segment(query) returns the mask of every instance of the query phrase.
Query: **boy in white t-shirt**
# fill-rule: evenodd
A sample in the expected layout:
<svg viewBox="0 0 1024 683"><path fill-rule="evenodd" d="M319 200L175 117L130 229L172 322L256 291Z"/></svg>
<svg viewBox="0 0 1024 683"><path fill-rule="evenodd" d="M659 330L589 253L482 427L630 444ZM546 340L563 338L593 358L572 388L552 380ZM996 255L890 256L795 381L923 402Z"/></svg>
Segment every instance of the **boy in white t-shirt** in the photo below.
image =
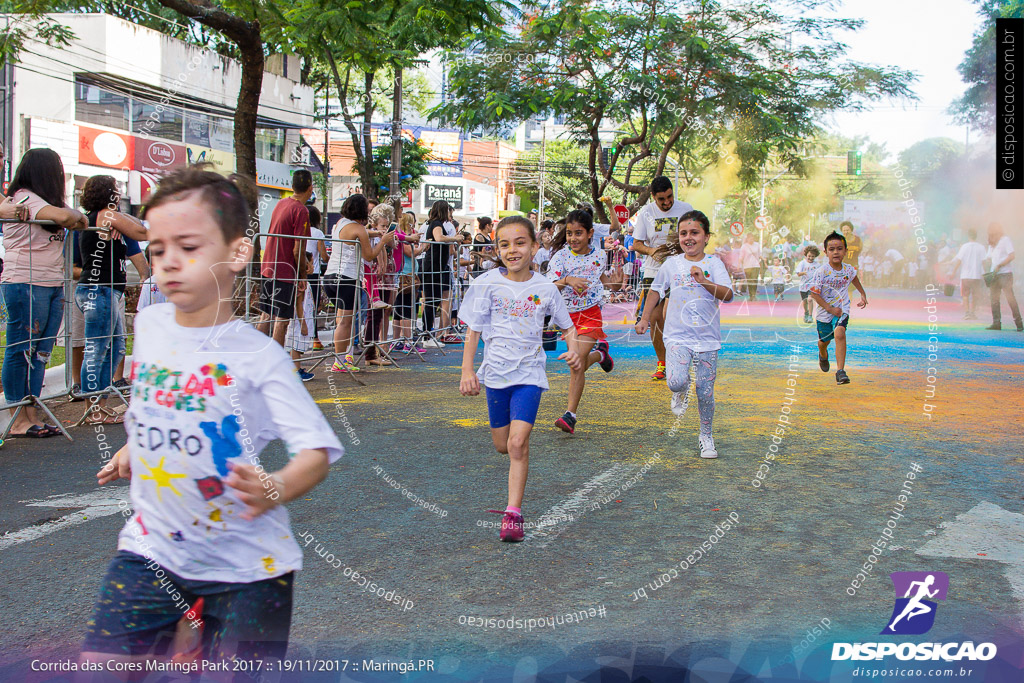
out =
<svg viewBox="0 0 1024 683"><path fill-rule="evenodd" d="M804 258L795 266L795 275L800 278L800 293L804 314L803 320L806 325L812 322L814 303L804 286L810 274L818 266L815 262L816 258L820 255L820 251L815 245L809 245L803 249Z"/></svg>
<svg viewBox="0 0 1024 683"><path fill-rule="evenodd" d="M248 205L236 186L216 173L189 167L164 178L148 206L150 248L156 281L170 303L150 306L137 315L131 376L132 399L125 423L128 441L97 474L100 485L130 477L130 503L121 510L126 523L119 536L118 553L107 570L80 655L84 666L142 666L143 661L169 658L175 653L163 651L183 616L197 629L199 617L193 605L202 597L203 639L199 659L213 662L282 660L287 650L295 572L302 567L302 552L291 531L285 502L300 498L327 476L329 465L344 453L337 437L293 371L289 358L280 347L249 324L233 318L232 289L235 276L251 261L251 243L244 237L249 221ZM291 456L288 464L274 473L264 469L259 457L266 444L280 438Z"/></svg>
<svg viewBox="0 0 1024 683"><path fill-rule="evenodd" d="M710 235L710 221L701 211L690 211L683 215L679 223L677 243L666 245L659 254L670 253L675 255L665 259L650 288L651 303L635 326L637 334L644 334L650 327L655 308L663 296L667 296L664 334L667 362L667 384L673 395L671 406L673 413L680 417L684 416L687 406L691 363L696 365L696 388L700 426L698 442L701 458L718 458L712 433L712 422L715 410L714 383L717 373L718 352L721 347L719 302L730 302L733 297L730 277L724 264L718 256L704 254Z"/></svg>
<svg viewBox="0 0 1024 683"><path fill-rule="evenodd" d="M836 344L836 381L839 385L851 383L845 370L845 364L847 347L846 336L851 305L849 286L854 286L862 296L857 307L864 308L868 303L866 293L853 266L844 262L846 255L846 238L841 234L834 231L825 238L823 245L827 260L816 269L802 286L802 290L806 290L818 305L817 322L819 357L819 367L824 372L829 372L828 347L834 337Z"/></svg>

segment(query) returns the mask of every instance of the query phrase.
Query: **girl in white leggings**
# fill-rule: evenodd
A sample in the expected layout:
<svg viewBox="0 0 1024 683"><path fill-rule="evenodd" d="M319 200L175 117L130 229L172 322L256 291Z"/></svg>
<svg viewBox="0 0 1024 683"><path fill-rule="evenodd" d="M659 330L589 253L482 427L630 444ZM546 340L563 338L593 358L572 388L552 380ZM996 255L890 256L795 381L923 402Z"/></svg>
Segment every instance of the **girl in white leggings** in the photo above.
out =
<svg viewBox="0 0 1024 683"><path fill-rule="evenodd" d="M667 243L653 255L664 262L652 284L649 296L654 298L645 307L643 316L636 324L637 334L644 334L650 326L650 314L661 298L668 297L663 336L666 348L667 384L673 394L671 409L679 417L685 414L691 374L691 365L695 365L696 392L700 419L699 448L702 459L718 457L712 434L712 422L715 408L714 383L717 372L717 357L721 344L719 303L733 300L731 281L725 266L717 256L704 254L710 234L708 218L701 211L691 211L681 216L676 236L670 235Z"/></svg>

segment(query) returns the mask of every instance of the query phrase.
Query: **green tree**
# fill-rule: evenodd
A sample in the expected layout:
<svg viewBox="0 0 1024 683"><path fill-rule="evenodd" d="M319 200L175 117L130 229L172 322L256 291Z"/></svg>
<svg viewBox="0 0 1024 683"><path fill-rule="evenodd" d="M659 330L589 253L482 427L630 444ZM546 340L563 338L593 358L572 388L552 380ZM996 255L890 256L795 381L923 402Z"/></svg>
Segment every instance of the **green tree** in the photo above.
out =
<svg viewBox="0 0 1024 683"><path fill-rule="evenodd" d="M74 38L73 31L52 18L45 16L45 9L34 8L34 3L12 2L0 2L0 13L12 15L0 36L0 67L10 63L16 63L19 59L22 48L27 41L36 40L55 47L68 47Z"/></svg>
<svg viewBox="0 0 1024 683"><path fill-rule="evenodd" d="M528 3L519 25L479 31L463 46L475 50L477 59L454 61L450 80L452 97L432 110L437 120L466 128L489 127L538 115L562 115L576 140L587 145L590 194L595 203L611 186L645 200L651 173L664 173L667 158L706 143L713 148L730 140L741 163L741 181L753 185L770 156L800 171L798 150L801 142L817 133L821 116L837 109L863 109L869 101L888 96L912 97L909 87L915 76L901 69L861 64L844 59L846 46L834 37L835 32L860 28L862 20L815 17L814 9L830 3L808 0L799 16L786 16L762 2L728 3L697 1L624 0L613 4L568 0L562 3ZM621 179L601 160L601 131L622 127L613 166L624 174ZM654 168L641 175L636 172L652 159Z"/></svg>
<svg viewBox="0 0 1024 683"><path fill-rule="evenodd" d="M283 13L291 25L299 28L296 38L303 53L320 61L342 107L341 118L351 137L356 158L356 164L364 189L372 196L376 191L371 125L381 97L380 85L392 89L395 81L379 85L378 76L381 72L393 74L410 66L425 52L440 47L455 46L469 31L502 21L501 11L508 6L507 1L471 0L355 0L345 3L326 3L316 0L301 0Z"/></svg>
<svg viewBox="0 0 1024 683"><path fill-rule="evenodd" d="M586 170L587 150L577 142L564 140L547 141L544 161L545 214L552 216L563 216L581 202L590 200L589 182ZM538 204L541 164L541 151L538 147L518 156L511 175L520 195L524 189L530 198L530 205L534 206Z"/></svg>
<svg viewBox="0 0 1024 683"><path fill-rule="evenodd" d="M972 44L958 68L962 80L968 85L963 95L952 103L949 110L958 123L967 125L976 130L993 131L995 119L996 58L995 49L995 21L999 18L1024 18L1024 3L1019 0L975 0L982 20L980 28L975 33Z"/></svg>
<svg viewBox="0 0 1024 683"><path fill-rule="evenodd" d="M899 163L907 173L913 176L920 176L931 175L941 167L964 153L964 145L952 139L943 137L925 139L914 144L899 153L898 157Z"/></svg>
<svg viewBox="0 0 1024 683"><path fill-rule="evenodd" d="M421 145L416 141L403 137L402 146L400 192L404 193L420 186L422 177L428 174L427 161L431 153L430 149ZM391 146L380 146L373 150L373 160L376 186L379 190L390 192L391 154ZM358 172L358 162L354 165L353 170Z"/></svg>

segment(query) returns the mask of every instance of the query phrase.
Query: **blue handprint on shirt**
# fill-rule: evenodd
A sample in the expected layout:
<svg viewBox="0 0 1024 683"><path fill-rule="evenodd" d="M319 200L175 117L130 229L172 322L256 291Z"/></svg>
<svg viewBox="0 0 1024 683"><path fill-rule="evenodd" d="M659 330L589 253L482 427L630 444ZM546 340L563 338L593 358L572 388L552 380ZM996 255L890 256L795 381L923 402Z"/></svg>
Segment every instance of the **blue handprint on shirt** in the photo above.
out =
<svg viewBox="0 0 1024 683"><path fill-rule="evenodd" d="M236 415L227 415L222 419L219 431L216 422L200 422L199 426L211 441L213 460L217 470L221 476L227 476L229 472L227 461L231 458L239 456L242 450L237 438L240 429Z"/></svg>

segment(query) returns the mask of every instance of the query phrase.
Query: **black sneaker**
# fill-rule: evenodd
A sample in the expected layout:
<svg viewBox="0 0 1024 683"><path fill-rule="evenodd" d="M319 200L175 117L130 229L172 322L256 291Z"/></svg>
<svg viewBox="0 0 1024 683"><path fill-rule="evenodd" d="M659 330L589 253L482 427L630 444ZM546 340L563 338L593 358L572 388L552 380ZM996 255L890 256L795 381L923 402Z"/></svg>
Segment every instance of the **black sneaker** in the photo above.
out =
<svg viewBox="0 0 1024 683"><path fill-rule="evenodd" d="M122 379L115 381L113 384L114 387L120 389L131 388L131 383L122 377Z"/></svg>
<svg viewBox="0 0 1024 683"><path fill-rule="evenodd" d="M599 340L596 345L596 349L601 355L601 359L599 362L601 369L607 373L612 371L614 367L614 361L610 355L609 343L605 340Z"/></svg>
<svg viewBox="0 0 1024 683"><path fill-rule="evenodd" d="M827 355L824 359L819 356L819 367L822 372L828 372L830 368L830 364Z"/></svg>
<svg viewBox="0 0 1024 683"><path fill-rule="evenodd" d="M836 381L837 385L849 384L850 380L845 370L839 370L835 373L836 377Z"/></svg>
<svg viewBox="0 0 1024 683"><path fill-rule="evenodd" d="M574 434L575 427L578 419L574 418L567 410L555 423L555 426L567 433Z"/></svg>

